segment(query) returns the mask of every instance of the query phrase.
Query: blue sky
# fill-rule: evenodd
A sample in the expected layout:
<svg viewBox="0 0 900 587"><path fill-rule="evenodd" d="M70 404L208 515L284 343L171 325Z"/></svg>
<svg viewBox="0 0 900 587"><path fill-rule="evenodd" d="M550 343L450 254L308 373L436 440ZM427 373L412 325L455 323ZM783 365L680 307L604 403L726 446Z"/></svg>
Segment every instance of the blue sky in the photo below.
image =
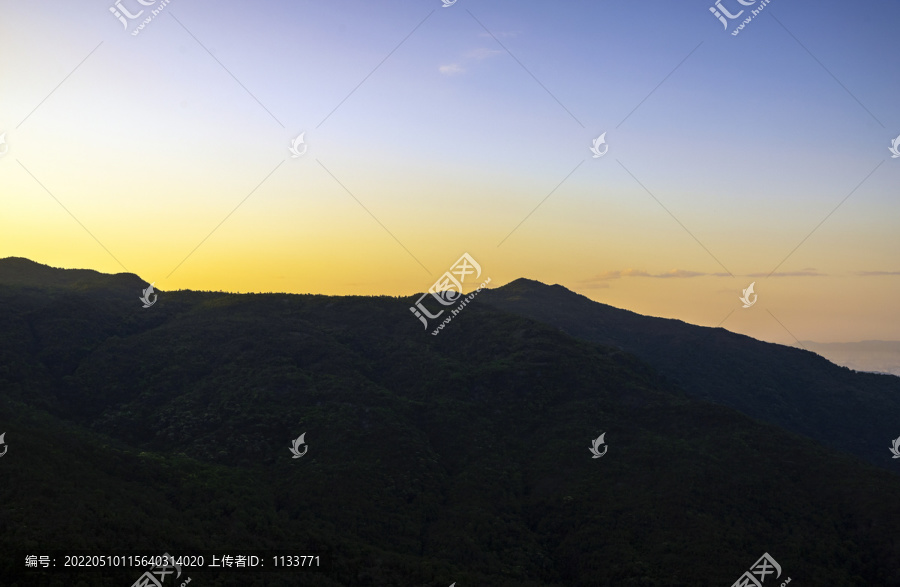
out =
<svg viewBox="0 0 900 587"><path fill-rule="evenodd" d="M173 0L135 37L125 31L104 2L0 3L0 133L5 132L9 150L0 160L0 256L23 256L56 266L135 272L161 288L405 295L425 290L464 251L476 257L497 285L521 276L564 285L597 300L645 313L727 328L776 342L895 339L900 275L897 190L900 163L887 149L900 130L896 3L772 2L735 37L708 11L713 2L524 2L460 0L444 9L440 1L214 2ZM746 310L736 298L755 279L761 304ZM286 147L303 131L309 152L292 160ZM592 159L590 142L605 131L609 152ZM143 8L135 0L120 1L134 13ZM738 0L722 0L721 5L737 13Z"/></svg>

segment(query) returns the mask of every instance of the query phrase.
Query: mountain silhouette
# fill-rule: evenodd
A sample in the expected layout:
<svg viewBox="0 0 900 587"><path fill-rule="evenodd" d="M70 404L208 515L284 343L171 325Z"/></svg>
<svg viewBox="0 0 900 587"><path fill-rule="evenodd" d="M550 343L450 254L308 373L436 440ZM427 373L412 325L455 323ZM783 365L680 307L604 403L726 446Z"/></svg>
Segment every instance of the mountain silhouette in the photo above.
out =
<svg viewBox="0 0 900 587"><path fill-rule="evenodd" d="M0 283L12 286L41 287L62 287L72 289L103 289L119 291L124 288L133 287L146 283L134 274L126 273L111 275L87 269L60 269L37 263L26 258L14 257L0 259Z"/></svg>
<svg viewBox="0 0 900 587"><path fill-rule="evenodd" d="M734 408L696 397L698 392L632 352L563 332L551 319L568 316L571 292L522 280L482 293L437 336L431 336L408 310L417 298L162 291L155 306L145 309L137 298L147 282L133 275L75 274L3 258L0 262L0 429L10 450L0 461L0 574L6 586L131 585L144 569L67 574L23 570L24 556L50 549L85 549L107 553L130 549L187 554L208 549L272 549L329 553L330 571L250 574L185 570L194 585L256 586L477 585L539 587L731 585L766 551L798 585L900 586L900 547L892 520L900 519L900 476ZM561 304L545 322L514 313L516 298L531 295ZM792 353L801 369L831 374L832 365ZM290 448L302 433L308 452L295 460ZM766 364L757 364L745 376L767 382ZM695 338L735 336L715 329L698 329ZM589 449L603 433L605 454L596 460ZM694 368L702 371L709 358L699 354Z"/></svg>
<svg viewBox="0 0 900 587"><path fill-rule="evenodd" d="M691 396L734 408L749 416L811 438L831 448L850 453L892 471L897 471L896 461L892 461L886 442L900 434L900 423L897 419L897 404L900 399L900 378L887 375L857 372L834 364L813 352L761 341L720 328L701 327L677 320L645 316L594 301L557 285L551 286L527 279L519 279L501 288L485 292L479 298L486 304L552 325L573 336L617 348L635 355L648 363Z"/></svg>

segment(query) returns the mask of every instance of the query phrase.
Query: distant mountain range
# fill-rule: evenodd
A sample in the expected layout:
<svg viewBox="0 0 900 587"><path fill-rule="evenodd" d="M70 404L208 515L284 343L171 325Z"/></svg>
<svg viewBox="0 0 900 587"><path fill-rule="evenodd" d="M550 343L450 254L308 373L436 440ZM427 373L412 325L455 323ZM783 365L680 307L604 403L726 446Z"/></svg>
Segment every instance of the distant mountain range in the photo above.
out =
<svg viewBox="0 0 900 587"><path fill-rule="evenodd" d="M813 352L761 341L720 328L699 327L676 320L644 316L593 301L558 285L550 286L531 280L519 279L501 288L482 293L479 298L483 303L552 325L575 337L613 347L635 354L693 397L734 408L749 416L806 436L834 449L854 454L888 470L897 471L897 462L886 448L900 432L900 377L855 372L834 364Z"/></svg>
<svg viewBox="0 0 900 587"><path fill-rule="evenodd" d="M890 462L889 441L900 435L895 377L855 373L805 351L761 342L725 331L642 316L593 302L562 288L522 279L479 295L436 337L408 312L416 298L163 291L150 309L137 299L148 283L133 275L52 269L23 259L1 259L0 264L0 428L9 451L0 459L0 571L4 586L130 586L141 573L107 571L78 575L21 573L23 554L55 549L150 549L184 555L200 549L287 549L331 552L332 572L241 575L191 571L192 586L445 586L548 587L732 585L767 551L796 585L900 586L900 544L895 535L900 512L900 459ZM295 460L291 445L302 433L308 450ZM589 450L602 434L606 452L598 459Z"/></svg>

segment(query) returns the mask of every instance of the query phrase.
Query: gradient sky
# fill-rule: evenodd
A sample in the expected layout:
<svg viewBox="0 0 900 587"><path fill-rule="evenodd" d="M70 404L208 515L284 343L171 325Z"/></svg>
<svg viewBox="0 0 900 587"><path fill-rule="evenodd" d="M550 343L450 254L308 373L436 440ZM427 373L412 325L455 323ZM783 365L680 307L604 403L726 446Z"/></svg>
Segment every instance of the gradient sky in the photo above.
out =
<svg viewBox="0 0 900 587"><path fill-rule="evenodd" d="M753 7L726 29L709 11L712 1L459 1L445 9L440 0L214 2L173 0L136 36L129 34L155 7L122 0L121 7L145 14L125 27L110 13L111 0L26 2L0 1L0 133L6 133L0 165L0 257L20 256L57 267L136 273L162 291L180 289L406 295L424 291L465 251L474 256L494 286L522 277L560 284L596 300L638 312L724 328L773 342L898 339L900 279L900 162L887 150L900 132L900 3L884 0L864 3L773 1L736 36L729 34ZM745 309L737 297L754 280L758 303ZM609 152L593 159L590 142L605 131ZM308 151L294 160L287 148L302 131ZM742 8L735 0L721 0L733 14ZM414 320L402 305L397 317Z"/></svg>

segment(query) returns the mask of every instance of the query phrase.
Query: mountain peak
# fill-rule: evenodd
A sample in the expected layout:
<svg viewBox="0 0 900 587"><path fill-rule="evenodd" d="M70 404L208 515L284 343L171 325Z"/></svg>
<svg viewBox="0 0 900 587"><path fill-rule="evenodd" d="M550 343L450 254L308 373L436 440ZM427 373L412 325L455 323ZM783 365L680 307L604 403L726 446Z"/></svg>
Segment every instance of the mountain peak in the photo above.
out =
<svg viewBox="0 0 900 587"><path fill-rule="evenodd" d="M514 280L496 289L507 294L512 293L527 293L530 295L541 295L554 294L556 295L567 294L571 296L585 297L559 284L547 284L540 281L522 277Z"/></svg>
<svg viewBox="0 0 900 587"><path fill-rule="evenodd" d="M131 273L106 274L90 269L69 269L54 267L36 262L26 258L18 257L7 257L0 260L0 285L11 285L35 287L47 286L52 287L76 287L80 288L115 287L125 286L130 287L144 286L145 281L136 275Z"/></svg>

